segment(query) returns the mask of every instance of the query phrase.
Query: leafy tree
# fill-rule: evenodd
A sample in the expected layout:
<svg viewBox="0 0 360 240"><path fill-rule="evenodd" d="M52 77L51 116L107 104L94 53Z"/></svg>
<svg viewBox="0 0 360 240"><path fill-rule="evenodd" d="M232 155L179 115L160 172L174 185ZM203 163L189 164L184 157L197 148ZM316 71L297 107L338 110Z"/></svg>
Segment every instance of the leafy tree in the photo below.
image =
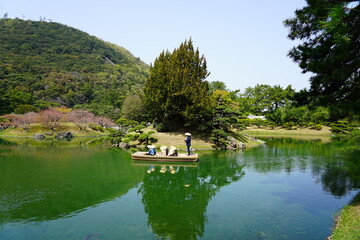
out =
<svg viewBox="0 0 360 240"><path fill-rule="evenodd" d="M297 107L287 108L285 111L283 118L283 122L292 123L291 125L297 124L302 122L307 121L308 116L309 112L308 108L305 106L301 106L303 107Z"/></svg>
<svg viewBox="0 0 360 240"><path fill-rule="evenodd" d="M119 132L123 133L122 134L122 135L126 135L129 131L129 129L133 128L139 124L137 121L121 118L114 122L119 126Z"/></svg>
<svg viewBox="0 0 360 240"><path fill-rule="evenodd" d="M134 132L142 134L140 133L143 133L143 130L141 130L147 127L143 125L138 125L128 130L130 132L134 131Z"/></svg>
<svg viewBox="0 0 360 240"><path fill-rule="evenodd" d="M186 126L196 128L201 128L211 117L212 106L208 83L205 80L209 73L207 70L206 60L204 56L200 56L199 50L194 48L191 39L181 44L179 48L175 49L172 53L163 51L156 59L153 66L150 67L150 78L145 82L144 97L144 103L147 110L151 117L155 119L160 123L166 124L173 128Z"/></svg>
<svg viewBox="0 0 360 240"><path fill-rule="evenodd" d="M289 56L302 68L304 73L309 72L314 73L310 79L310 96L316 104L321 104L325 106L332 106L332 109L346 109L342 112L338 110L339 115L336 117L359 115L360 111L360 74L359 68L360 64L360 6L359 1L323 0L307 0L307 6L301 9L295 11L295 17L285 20L284 24L290 31L288 37L293 40L302 40L302 43L295 47L289 52Z"/></svg>
<svg viewBox="0 0 360 240"><path fill-rule="evenodd" d="M48 101L40 100L36 100L38 101L35 101L33 105L37 108L41 110L46 110L44 109L55 107L61 105L58 103L56 103Z"/></svg>
<svg viewBox="0 0 360 240"><path fill-rule="evenodd" d="M278 108L283 107L289 104L292 97L294 93L294 91L290 85L284 89L278 85L273 86L261 84L258 84L254 87L250 87L246 88L244 93L240 94L239 103L246 112L257 115L266 115L274 113Z"/></svg>
<svg viewBox="0 0 360 240"><path fill-rule="evenodd" d="M209 83L210 92L211 90L212 92L216 90L229 91L227 88L225 83L221 81L213 81Z"/></svg>
<svg viewBox="0 0 360 240"><path fill-rule="evenodd" d="M11 109L13 110L19 106L20 105L30 105L33 101L32 95L30 93L20 90L15 89L8 91L6 94L11 104Z"/></svg>
<svg viewBox="0 0 360 240"><path fill-rule="evenodd" d="M329 109L325 107L320 106L315 109L311 111L310 112L309 120L313 122L319 124L317 123L322 123L328 121L330 117Z"/></svg>
<svg viewBox="0 0 360 240"><path fill-rule="evenodd" d="M111 119L118 119L120 116L120 109L117 108L112 105L107 105L100 103L92 103L90 104L76 105L72 108L77 109L83 109L93 113L98 116L102 116L107 117Z"/></svg>
<svg viewBox="0 0 360 240"><path fill-rule="evenodd" d="M278 124L278 126L282 124L285 118L285 114L287 110L286 108L279 108L277 109L273 112L274 113L268 115L267 118L268 120L273 121L277 126Z"/></svg>
<svg viewBox="0 0 360 240"><path fill-rule="evenodd" d="M14 113L19 114L24 114L30 112L35 112L40 111L37 108L31 105L25 104L17 106L14 110Z"/></svg>
<svg viewBox="0 0 360 240"><path fill-rule="evenodd" d="M12 110L11 104L12 104L10 99L1 91L0 92L0 115L7 114L7 113L11 113L13 109Z"/></svg>
<svg viewBox="0 0 360 240"><path fill-rule="evenodd" d="M125 98L125 99L122 105L122 107L121 114L123 118L135 120L139 122L143 120L144 118L145 112L142 101L139 95L132 95Z"/></svg>

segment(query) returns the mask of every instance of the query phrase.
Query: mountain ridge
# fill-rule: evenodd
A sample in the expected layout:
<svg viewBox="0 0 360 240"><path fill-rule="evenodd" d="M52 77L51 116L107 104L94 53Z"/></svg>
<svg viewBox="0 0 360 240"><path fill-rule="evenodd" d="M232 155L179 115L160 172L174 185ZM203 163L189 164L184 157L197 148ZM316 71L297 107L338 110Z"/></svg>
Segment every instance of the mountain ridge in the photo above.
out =
<svg viewBox="0 0 360 240"><path fill-rule="evenodd" d="M77 29L58 23L52 22L2 18L0 22L0 103L0 114L10 113L21 105L31 105L39 109L56 104L63 105L69 107L82 108L92 111L96 114L116 118L124 98L129 95L141 93L146 79L149 73L149 66L134 56L124 48L102 40Z"/></svg>

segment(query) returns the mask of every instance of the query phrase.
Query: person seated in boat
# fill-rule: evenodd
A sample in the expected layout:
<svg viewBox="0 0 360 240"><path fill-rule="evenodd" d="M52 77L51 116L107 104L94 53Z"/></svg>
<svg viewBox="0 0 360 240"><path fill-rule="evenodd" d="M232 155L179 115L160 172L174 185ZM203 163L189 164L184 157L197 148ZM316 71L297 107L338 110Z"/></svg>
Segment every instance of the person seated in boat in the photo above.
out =
<svg viewBox="0 0 360 240"><path fill-rule="evenodd" d="M168 147L166 146L161 146L160 148L161 152L160 156L167 156L168 154Z"/></svg>
<svg viewBox="0 0 360 240"><path fill-rule="evenodd" d="M147 155L151 155L155 156L156 154L156 149L154 145L148 145L147 148L148 146L149 150L147 154Z"/></svg>
<svg viewBox="0 0 360 240"><path fill-rule="evenodd" d="M168 156L178 156L178 154L177 150L175 146L171 146L170 149Z"/></svg>

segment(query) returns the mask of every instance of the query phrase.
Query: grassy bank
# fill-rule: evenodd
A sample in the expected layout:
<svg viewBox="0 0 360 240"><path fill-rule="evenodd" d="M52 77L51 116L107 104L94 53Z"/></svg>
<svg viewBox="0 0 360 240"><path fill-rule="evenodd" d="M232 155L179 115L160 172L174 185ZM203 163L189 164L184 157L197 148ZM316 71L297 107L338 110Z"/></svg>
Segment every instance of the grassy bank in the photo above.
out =
<svg viewBox="0 0 360 240"><path fill-rule="evenodd" d="M29 130L27 131L20 127L10 127L2 131L0 131L0 137L2 136L17 137L28 137L32 138L36 134L44 134L48 138L55 137L58 133L70 131L74 136L81 137L86 137L108 135L110 132L104 128L104 132L102 132L88 128L85 130L81 130L73 123L62 123L60 127L55 131L52 131L46 128L40 124L32 124Z"/></svg>
<svg viewBox="0 0 360 240"><path fill-rule="evenodd" d="M339 215L336 219L335 229L334 227L333 234L327 239L330 240L359 240L360 238L360 192L353 200L350 204L344 207L341 212L340 217Z"/></svg>
<svg viewBox="0 0 360 240"><path fill-rule="evenodd" d="M73 123L62 123L58 130L53 132L45 128L40 124L32 124L30 130L27 131L19 127L15 128L10 128L0 131L0 136L21 137L27 137L32 138L36 134L45 134L46 138L51 138L55 137L57 133L69 131L76 137L87 137L109 135L111 131L105 130L102 132L88 128L85 130L81 130ZM330 139L331 133L328 127L323 127L321 131L304 128L300 128L292 130L287 130L283 128L274 128L276 129L265 128L249 127L249 128L241 132L250 136L271 136L299 138L306 139L310 139L314 137L319 138L323 138L322 141L329 141ZM184 138L185 140L184 132L157 132L153 135L157 140L154 146L159 147L163 145L171 146L175 146L179 149L185 149ZM209 140L209 136L203 133L193 133L192 140L192 147L199 150L212 150L212 144ZM250 137L245 141L246 147L251 147L260 145L261 143ZM144 130L146 131L155 130L150 127ZM135 146L138 142L131 142ZM48 134L52 133L52 135Z"/></svg>
<svg viewBox="0 0 360 240"><path fill-rule="evenodd" d="M308 128L298 128L289 130L281 127L277 127L273 129L266 127L259 128L257 127L249 127L245 130L242 131L250 135L267 135L271 136L278 135L287 136L285 135L296 136L296 135L303 136L331 136L331 134L330 127L324 126L321 130L317 130Z"/></svg>
<svg viewBox="0 0 360 240"><path fill-rule="evenodd" d="M286 138L290 137L294 139L303 140L319 140L323 143L331 142L331 138L332 134L330 130L330 128L325 126L322 130L317 130L306 128L299 128L290 130L278 127L273 129L269 128L250 127L245 130L242 131L242 132L251 136L258 137L277 137Z"/></svg>

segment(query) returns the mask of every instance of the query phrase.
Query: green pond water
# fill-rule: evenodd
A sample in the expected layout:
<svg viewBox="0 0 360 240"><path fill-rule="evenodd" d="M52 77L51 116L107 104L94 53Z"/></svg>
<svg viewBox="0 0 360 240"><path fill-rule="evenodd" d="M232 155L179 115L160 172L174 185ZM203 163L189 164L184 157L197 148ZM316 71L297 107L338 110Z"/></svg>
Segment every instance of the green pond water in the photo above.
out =
<svg viewBox="0 0 360 240"><path fill-rule="evenodd" d="M267 138L265 145L244 151L224 151L200 153L200 163L196 164L163 165L144 163L136 163L131 160L131 152L112 147L109 141L79 139L68 142L35 142L31 140L0 139L0 240L32 239L99 240L124 239L187 239L295 240L322 240L330 235L334 215L359 192L360 182L360 155L339 152L335 142L325 144L315 140L308 141L285 138L277 139Z"/></svg>

